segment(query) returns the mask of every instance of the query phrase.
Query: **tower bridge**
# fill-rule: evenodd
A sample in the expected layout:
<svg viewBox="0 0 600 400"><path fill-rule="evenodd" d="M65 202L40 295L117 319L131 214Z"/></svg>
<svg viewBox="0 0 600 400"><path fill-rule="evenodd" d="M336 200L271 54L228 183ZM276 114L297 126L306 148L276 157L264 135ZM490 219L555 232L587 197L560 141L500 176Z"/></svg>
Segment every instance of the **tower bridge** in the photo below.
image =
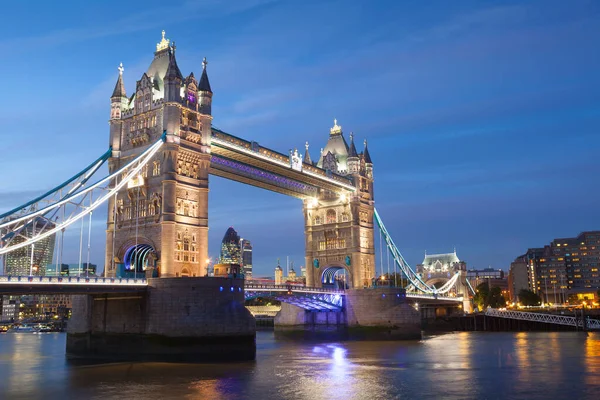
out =
<svg viewBox="0 0 600 400"><path fill-rule="evenodd" d="M374 206L374 165L365 139L363 150L358 152L352 133L348 142L337 119L329 130L326 145L314 162L306 143L304 154L296 149L285 154L212 127L212 92L205 58L199 80L191 73L185 78L177 65L176 48L163 32L150 65L137 82L134 92L128 96L123 78L124 68L119 65L117 81L110 100L109 149L79 173L42 195L0 216L0 255L4 264L9 253L19 249L31 249L30 275L34 275L34 247L46 238L55 237L56 263L61 264L65 229L80 229L80 260L90 257L92 213L100 206L108 208L104 278L126 277L133 280L148 278L146 293L133 307L130 303L111 303L99 297L85 297L74 303L74 321L69 347L73 352L98 351L106 346L109 334L161 335L168 338L184 334L196 338L223 332L222 324L230 323L227 332L245 337L252 335L250 314L239 308L228 308L231 301L243 303L243 281L204 279L208 249L209 210L208 197L210 174L300 199L304 213L305 255L308 288L291 290L291 297L281 288L269 288L270 295L285 298L304 309L312 307L347 312L347 324L384 324L402 320L411 313L404 294L396 289L369 289L376 278L374 231L379 227L383 245L393 261L393 266L410 284L414 296L435 301L459 302L469 297L458 272L438 288L410 267L391 238ZM350 292L329 294L323 286L341 272L347 274ZM158 314L181 313L180 303L172 298L189 299L180 318L168 327L143 321L159 321ZM143 341L131 346L144 354L147 349ZM53 281L46 284L59 290L66 282ZM247 286L247 295L260 292L260 288ZM207 303L213 304L211 320L206 315ZM12 280L13 287L32 282ZM205 330L207 321L213 321L215 329ZM128 312L136 322L122 321ZM108 175L100 176L104 164L108 166ZM87 238L87 255L82 249ZM11 286L0 284L0 291Z"/></svg>

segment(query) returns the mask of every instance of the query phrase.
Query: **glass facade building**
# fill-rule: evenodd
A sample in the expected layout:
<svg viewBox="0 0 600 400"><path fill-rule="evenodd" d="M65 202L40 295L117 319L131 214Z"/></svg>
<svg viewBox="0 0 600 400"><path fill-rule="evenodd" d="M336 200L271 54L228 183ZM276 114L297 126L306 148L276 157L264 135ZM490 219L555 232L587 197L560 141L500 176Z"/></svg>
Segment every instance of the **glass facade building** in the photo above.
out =
<svg viewBox="0 0 600 400"><path fill-rule="evenodd" d="M233 227L227 228L227 230L223 238L221 246L220 259L220 264L235 264L242 265L242 261L241 242L240 237Z"/></svg>
<svg viewBox="0 0 600 400"><path fill-rule="evenodd" d="M243 272L246 279L252 279L252 253L253 249L250 241L245 239L241 239L242 261Z"/></svg>
<svg viewBox="0 0 600 400"><path fill-rule="evenodd" d="M41 276L45 275L45 269L46 265L52 262L55 242L55 235L53 234L37 242L32 246L26 246L6 254L4 258L4 274L14 276ZM41 218L36 218L35 224L31 224L24 228L21 234L16 235L11 241L16 244L24 242L27 238L31 237L36 229L40 230L47 224L53 224Z"/></svg>

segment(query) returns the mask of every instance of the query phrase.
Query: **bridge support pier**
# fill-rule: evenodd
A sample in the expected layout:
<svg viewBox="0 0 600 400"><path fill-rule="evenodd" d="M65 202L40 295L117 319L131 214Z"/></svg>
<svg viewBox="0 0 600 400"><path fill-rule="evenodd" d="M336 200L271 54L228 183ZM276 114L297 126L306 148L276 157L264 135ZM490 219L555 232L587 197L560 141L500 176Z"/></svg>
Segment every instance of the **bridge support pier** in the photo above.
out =
<svg viewBox="0 0 600 400"><path fill-rule="evenodd" d="M336 339L377 340L406 340L421 339L421 315L413 306L406 302L404 290L393 288L380 288L378 289L354 289L346 291L343 308L339 311L309 311L294 305L283 303L281 310L275 318L275 332L294 334L290 336L313 336L322 337L329 335Z"/></svg>
<svg viewBox="0 0 600 400"><path fill-rule="evenodd" d="M244 306L243 280L224 278L162 278L149 280L148 291L142 295L96 295L74 296L73 301L73 316L68 325L67 342L67 356L100 359L111 361L148 361L193 362L240 360L253 360L255 356L255 320Z"/></svg>

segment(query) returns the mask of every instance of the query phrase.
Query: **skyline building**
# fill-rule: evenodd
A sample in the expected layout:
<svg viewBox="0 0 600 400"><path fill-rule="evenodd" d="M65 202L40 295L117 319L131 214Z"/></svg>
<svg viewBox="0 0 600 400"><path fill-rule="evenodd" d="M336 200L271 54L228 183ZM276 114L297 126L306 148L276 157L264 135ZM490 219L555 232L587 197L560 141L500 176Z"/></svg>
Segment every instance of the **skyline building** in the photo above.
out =
<svg viewBox="0 0 600 400"><path fill-rule="evenodd" d="M541 296L543 302L565 303L571 295L581 299L595 300L597 296L597 291L600 287L600 231L586 231L573 238L558 238L541 248L531 248L524 254L516 258L511 265L509 274L511 282L511 294L518 297L518 291L525 288L525 272L527 276L527 288Z"/></svg>
<svg viewBox="0 0 600 400"><path fill-rule="evenodd" d="M26 246L7 253L4 257L4 274L14 276L41 276L45 275L45 269L46 265L52 262L54 252L55 238L54 234L36 242L33 246ZM46 220L38 217L35 221L35 224L25 227L23 233L15 236L12 240L15 244L24 242L27 238L33 236L34 230L40 230L47 224L54 225Z"/></svg>
<svg viewBox="0 0 600 400"><path fill-rule="evenodd" d="M240 237L233 227L229 227L226 232L222 240L221 247L219 262L221 264L235 264L242 265L242 259L241 242Z"/></svg>
<svg viewBox="0 0 600 400"><path fill-rule="evenodd" d="M253 267L252 256L253 248L250 240L245 239L241 239L242 263L242 272L247 280L252 278L252 271Z"/></svg>

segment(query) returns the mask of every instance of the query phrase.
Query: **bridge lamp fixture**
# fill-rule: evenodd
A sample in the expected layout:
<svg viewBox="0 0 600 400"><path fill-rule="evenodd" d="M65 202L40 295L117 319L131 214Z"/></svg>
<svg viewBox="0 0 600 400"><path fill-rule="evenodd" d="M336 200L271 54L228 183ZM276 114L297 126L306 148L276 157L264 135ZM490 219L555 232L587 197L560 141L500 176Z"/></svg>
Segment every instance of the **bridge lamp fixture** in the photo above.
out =
<svg viewBox="0 0 600 400"><path fill-rule="evenodd" d="M340 201L344 203L347 201L347 195L344 193L343 192L340 196Z"/></svg>
<svg viewBox="0 0 600 400"><path fill-rule="evenodd" d="M319 204L318 199L316 198L311 198L310 203L311 207L317 207Z"/></svg>

